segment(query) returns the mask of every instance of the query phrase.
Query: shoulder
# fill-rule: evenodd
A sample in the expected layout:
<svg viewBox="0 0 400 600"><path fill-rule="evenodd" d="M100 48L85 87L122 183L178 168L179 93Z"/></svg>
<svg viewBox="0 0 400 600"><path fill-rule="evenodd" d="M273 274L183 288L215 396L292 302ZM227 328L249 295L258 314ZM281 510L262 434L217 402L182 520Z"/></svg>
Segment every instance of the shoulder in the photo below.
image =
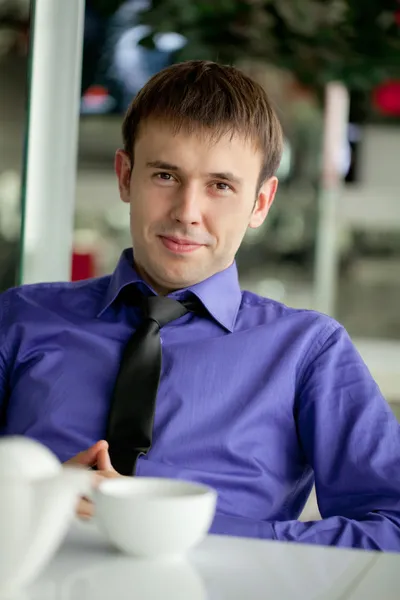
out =
<svg viewBox="0 0 400 600"><path fill-rule="evenodd" d="M253 318L255 322L259 321L259 324L265 323L266 324L289 321L294 323L298 322L309 324L315 323L322 328L327 328L333 331L341 326L336 320L327 315L312 309L290 307L281 302L246 291L242 291L242 300L239 312L247 319Z"/></svg>
<svg viewBox="0 0 400 600"><path fill-rule="evenodd" d="M55 282L24 285L12 288L0 294L0 322L3 328L9 322L16 322L28 319L54 315L62 316L69 312L74 312L83 316L95 313L109 285L110 276L76 282Z"/></svg>
<svg viewBox="0 0 400 600"><path fill-rule="evenodd" d="M241 305L237 321L239 329L244 330L252 329L265 344L265 348L272 347L277 354L284 357L288 365L293 357L299 376L303 377L309 368L318 368L323 364L331 364L336 369L340 363L357 364L361 370L366 371L366 367L347 331L338 321L327 315L314 310L291 308L280 302L265 298L249 292L243 292Z"/></svg>
<svg viewBox="0 0 400 600"><path fill-rule="evenodd" d="M288 306L281 302L264 297L248 291L243 291L241 304L238 316L238 326L242 328L266 326L272 332L279 334L285 334L293 339L300 338L307 338L311 343L316 344L320 349L335 332L344 330L341 324L331 317L315 310L294 308Z"/></svg>

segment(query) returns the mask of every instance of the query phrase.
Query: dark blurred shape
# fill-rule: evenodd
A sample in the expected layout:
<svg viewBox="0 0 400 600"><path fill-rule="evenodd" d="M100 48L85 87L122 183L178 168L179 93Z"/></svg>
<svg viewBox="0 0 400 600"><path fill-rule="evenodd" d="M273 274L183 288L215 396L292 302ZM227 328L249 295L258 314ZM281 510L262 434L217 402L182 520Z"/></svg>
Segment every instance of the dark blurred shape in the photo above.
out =
<svg viewBox="0 0 400 600"><path fill-rule="evenodd" d="M84 42L83 47L82 80L82 94L87 90L95 78L98 63L101 55L105 40L106 26L107 22L105 17L100 13L96 7L96 3L92 0L87 0L85 10Z"/></svg>
<svg viewBox="0 0 400 600"><path fill-rule="evenodd" d="M81 113L86 114L104 114L125 112L131 100L152 75L172 63L175 50L180 48L186 42L182 36L172 33L165 33L158 36L152 48L146 48L140 44L141 39L152 32L148 26L140 24L140 12L152 6L148 0L140 0L110 1L106 10L106 4L93 1L86 4L83 62Z"/></svg>
<svg viewBox="0 0 400 600"><path fill-rule="evenodd" d="M17 276L20 254L19 241L7 241L3 239L0 239L0 293L16 285L17 283Z"/></svg>

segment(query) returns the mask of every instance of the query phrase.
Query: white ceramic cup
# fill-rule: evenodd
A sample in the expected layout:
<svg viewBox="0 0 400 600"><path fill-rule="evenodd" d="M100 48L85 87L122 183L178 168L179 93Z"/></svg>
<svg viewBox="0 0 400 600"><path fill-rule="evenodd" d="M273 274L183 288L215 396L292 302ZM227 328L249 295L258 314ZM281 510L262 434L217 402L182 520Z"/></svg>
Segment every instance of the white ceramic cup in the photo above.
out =
<svg viewBox="0 0 400 600"><path fill-rule="evenodd" d="M0 599L15 595L33 581L49 561L61 543L75 514L75 510L79 497L87 492L91 486L92 474L82 469L62 466L58 459L48 448L36 441L19 436L6 436L0 439Z"/></svg>
<svg viewBox="0 0 400 600"><path fill-rule="evenodd" d="M138 477L125 477L127 478L105 479L94 493L96 520L100 528L106 535L112 544L122 551L133 555L150 558L174 556L181 556L202 540L209 530L215 513L217 497L216 491L209 487L194 483L171 479Z"/></svg>

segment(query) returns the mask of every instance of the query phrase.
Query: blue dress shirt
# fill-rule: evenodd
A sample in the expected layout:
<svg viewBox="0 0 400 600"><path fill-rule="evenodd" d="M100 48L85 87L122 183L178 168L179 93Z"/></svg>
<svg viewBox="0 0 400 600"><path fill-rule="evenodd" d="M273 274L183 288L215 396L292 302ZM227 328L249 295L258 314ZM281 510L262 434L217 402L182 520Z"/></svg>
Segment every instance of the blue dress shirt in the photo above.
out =
<svg viewBox="0 0 400 600"><path fill-rule="evenodd" d="M154 425L153 445L148 455L138 460L137 475L181 478L205 483L216 488L219 495L217 513L211 531L217 533L331 545L400 551L400 426L345 330L335 320L314 311L293 309L271 300L240 290L235 264L229 268L190 288L208 309L209 317L188 314L161 329L163 364ZM76 283L49 283L13 288L0 296L0 435L21 434L41 441L63 462L104 437L108 411L123 348L141 318L136 308L127 303L130 283L148 288L133 269L132 251L125 250L113 275ZM297 522L315 480L322 521ZM169 294L178 300L186 297L188 289Z"/></svg>

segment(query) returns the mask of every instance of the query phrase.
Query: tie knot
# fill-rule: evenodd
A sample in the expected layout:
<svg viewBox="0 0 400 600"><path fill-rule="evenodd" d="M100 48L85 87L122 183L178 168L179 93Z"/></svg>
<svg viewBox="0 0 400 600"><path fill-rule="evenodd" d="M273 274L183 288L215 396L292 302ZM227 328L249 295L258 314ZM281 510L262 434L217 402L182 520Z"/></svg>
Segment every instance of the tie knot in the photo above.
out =
<svg viewBox="0 0 400 600"><path fill-rule="evenodd" d="M143 298L143 305L145 316L149 319L156 321L160 328L161 328L170 322L179 318L187 313L189 309L187 308L180 302L171 298L163 296L150 296Z"/></svg>

